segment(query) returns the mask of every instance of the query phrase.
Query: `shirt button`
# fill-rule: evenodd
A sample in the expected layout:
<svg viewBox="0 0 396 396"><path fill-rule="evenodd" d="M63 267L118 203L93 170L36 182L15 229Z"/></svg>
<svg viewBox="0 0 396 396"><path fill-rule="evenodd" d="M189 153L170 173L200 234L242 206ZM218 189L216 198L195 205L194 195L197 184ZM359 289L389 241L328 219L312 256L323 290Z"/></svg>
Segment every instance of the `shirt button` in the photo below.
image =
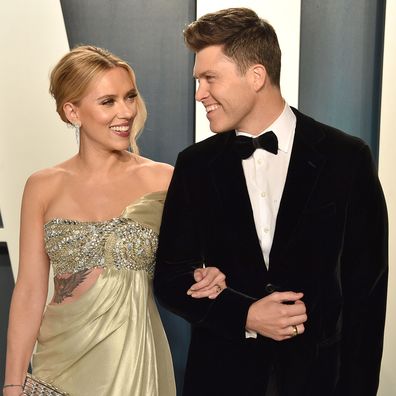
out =
<svg viewBox="0 0 396 396"><path fill-rule="evenodd" d="M262 160L260 159L257 160L258 165L261 165L262 164Z"/></svg>
<svg viewBox="0 0 396 396"><path fill-rule="evenodd" d="M261 192L261 197L265 198L266 196L266 192Z"/></svg>
<svg viewBox="0 0 396 396"><path fill-rule="evenodd" d="M269 232L269 228L265 228L263 229L264 233L268 233Z"/></svg>
<svg viewBox="0 0 396 396"><path fill-rule="evenodd" d="M270 283L268 283L265 287L266 291L269 293L274 293L272 292L276 291L276 287Z"/></svg>

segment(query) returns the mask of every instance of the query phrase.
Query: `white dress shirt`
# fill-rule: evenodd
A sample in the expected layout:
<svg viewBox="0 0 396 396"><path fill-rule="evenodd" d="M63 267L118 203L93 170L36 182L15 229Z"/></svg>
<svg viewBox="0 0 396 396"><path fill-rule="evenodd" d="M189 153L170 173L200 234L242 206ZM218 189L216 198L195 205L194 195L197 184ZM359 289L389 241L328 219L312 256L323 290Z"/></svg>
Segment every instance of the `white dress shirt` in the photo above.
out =
<svg viewBox="0 0 396 396"><path fill-rule="evenodd" d="M269 258L274 235L277 216L286 178L292 150L296 124L296 118L288 104L285 104L284 110L278 118L266 129L258 135L254 136L248 133L241 131L236 131L237 135L242 135L251 137L255 137L272 130L278 138L278 155L273 154L263 149L256 149L252 156L242 161L243 168L250 200L253 212L255 225L258 237L267 269L269 268L270 263Z"/></svg>
<svg viewBox="0 0 396 396"><path fill-rule="evenodd" d="M273 154L263 149L256 149L252 156L242 161L243 169L253 213L256 230L266 266L268 270L270 263L269 258L275 231L276 220L285 183L292 150L296 124L296 118L289 105L285 103L284 109L280 116L266 129L261 133L257 135L253 135L240 131L236 131L236 135L242 135L252 137L256 137L269 131L273 131L277 137L278 141L278 155ZM257 338L257 333L246 329L245 334L245 338Z"/></svg>

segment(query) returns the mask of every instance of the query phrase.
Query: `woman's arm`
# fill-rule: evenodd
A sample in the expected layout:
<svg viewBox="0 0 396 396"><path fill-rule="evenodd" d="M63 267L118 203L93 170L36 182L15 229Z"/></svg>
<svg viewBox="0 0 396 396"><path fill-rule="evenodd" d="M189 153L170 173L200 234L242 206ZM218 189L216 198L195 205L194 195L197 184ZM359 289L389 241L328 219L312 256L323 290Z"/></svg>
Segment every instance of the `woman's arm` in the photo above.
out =
<svg viewBox="0 0 396 396"><path fill-rule="evenodd" d="M43 227L44 205L41 197L44 195L41 177L31 176L26 184L22 201L20 235L20 247L19 251L20 257L18 275L11 302L7 341L7 350L5 384L23 384L38 333L46 301L48 289L49 261L44 248L44 232ZM7 387L3 389L3 394L8 396L21 394L21 389L17 387Z"/></svg>

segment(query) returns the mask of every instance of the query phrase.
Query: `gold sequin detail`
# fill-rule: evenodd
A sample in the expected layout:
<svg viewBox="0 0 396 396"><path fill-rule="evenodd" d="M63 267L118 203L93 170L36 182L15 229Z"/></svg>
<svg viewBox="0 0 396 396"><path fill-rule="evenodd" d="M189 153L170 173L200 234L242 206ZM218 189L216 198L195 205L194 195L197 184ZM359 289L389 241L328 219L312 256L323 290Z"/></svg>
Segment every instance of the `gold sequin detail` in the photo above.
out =
<svg viewBox="0 0 396 396"><path fill-rule="evenodd" d="M119 269L144 270L152 277L154 272L156 250L158 245L158 234L150 228L131 219L122 217L100 222L83 222L72 220L54 219L45 224L45 247L55 274L75 273L86 269L112 267Z"/></svg>

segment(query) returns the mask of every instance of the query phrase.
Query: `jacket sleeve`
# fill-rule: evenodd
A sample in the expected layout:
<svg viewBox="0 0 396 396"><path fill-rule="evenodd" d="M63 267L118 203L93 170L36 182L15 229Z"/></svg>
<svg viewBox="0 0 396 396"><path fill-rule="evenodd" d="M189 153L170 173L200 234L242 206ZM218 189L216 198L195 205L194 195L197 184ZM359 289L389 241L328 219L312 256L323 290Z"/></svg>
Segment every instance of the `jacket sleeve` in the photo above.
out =
<svg viewBox="0 0 396 396"><path fill-rule="evenodd" d="M373 161L368 147L364 146L359 154L353 183L351 187L346 219L343 251L341 259L341 281L344 304L340 378L336 395L343 396L352 395L376 395L379 379L380 366L382 354L384 325L385 320L388 266L388 234L387 213L384 197Z"/></svg>
<svg viewBox="0 0 396 396"><path fill-rule="evenodd" d="M194 282L193 273L195 269L202 266L205 255L203 233L205 217L201 213L198 207L199 199L193 196L189 183L198 183L197 177L191 174L182 159L182 155L179 155L165 203L160 233L154 282L154 291L160 303L166 308L187 320L193 325L207 327L227 338L244 338L247 312L254 299L228 287L216 299L212 300L207 298L195 299L185 294Z"/></svg>

